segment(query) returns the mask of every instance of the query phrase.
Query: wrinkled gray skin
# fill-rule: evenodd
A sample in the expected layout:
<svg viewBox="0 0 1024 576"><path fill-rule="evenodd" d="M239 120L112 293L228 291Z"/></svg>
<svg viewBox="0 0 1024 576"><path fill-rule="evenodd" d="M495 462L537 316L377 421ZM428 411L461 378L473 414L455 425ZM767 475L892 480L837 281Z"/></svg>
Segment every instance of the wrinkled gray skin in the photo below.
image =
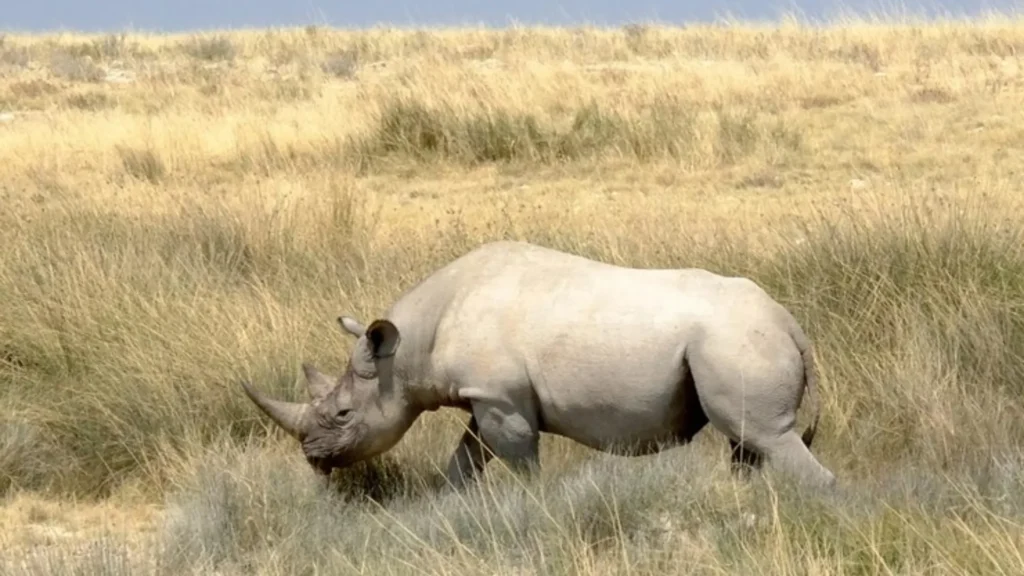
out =
<svg viewBox="0 0 1024 576"><path fill-rule="evenodd" d="M538 442L541 431L561 435L596 449L623 455L643 455L688 442L709 422L731 441L734 471L760 467L763 459L813 485L832 488L836 479L809 451L818 420L815 366L808 339L791 314L749 279L719 276L701 269L626 269L522 242L496 242L482 246L448 264L406 292L384 315L367 327L348 317L337 318L343 328L357 338L346 372L335 380L304 364L312 402L304 405L270 400L243 382L247 395L280 426L299 440L309 463L323 475L393 448L421 413L454 406L471 413L470 423L448 465L447 478L458 488L479 474L492 455L503 459L515 469L527 471L539 465ZM815 413L802 437L794 428L805 385Z"/></svg>

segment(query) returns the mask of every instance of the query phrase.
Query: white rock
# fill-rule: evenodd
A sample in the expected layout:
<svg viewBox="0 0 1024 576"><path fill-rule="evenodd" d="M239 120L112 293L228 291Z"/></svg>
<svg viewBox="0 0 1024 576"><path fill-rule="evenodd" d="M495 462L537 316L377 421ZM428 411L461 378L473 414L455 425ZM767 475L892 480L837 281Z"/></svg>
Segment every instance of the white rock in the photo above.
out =
<svg viewBox="0 0 1024 576"><path fill-rule="evenodd" d="M870 185L868 181L862 179L854 178L849 181L849 186L851 190L862 190L867 189Z"/></svg>
<svg viewBox="0 0 1024 576"><path fill-rule="evenodd" d="M109 83L130 83L135 81L134 74L125 70L117 69L111 69L106 74L105 81Z"/></svg>

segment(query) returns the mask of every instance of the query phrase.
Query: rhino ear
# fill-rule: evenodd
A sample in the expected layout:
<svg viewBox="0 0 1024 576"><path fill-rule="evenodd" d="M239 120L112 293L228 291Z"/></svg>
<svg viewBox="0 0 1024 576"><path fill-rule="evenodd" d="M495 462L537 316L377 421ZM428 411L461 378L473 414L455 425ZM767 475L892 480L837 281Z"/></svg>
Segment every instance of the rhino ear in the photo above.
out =
<svg viewBox="0 0 1024 576"><path fill-rule="evenodd" d="M337 318L337 321L343 330L356 337L362 336L366 331L366 327L356 319L342 315Z"/></svg>
<svg viewBox="0 0 1024 576"><path fill-rule="evenodd" d="M324 398L331 390L334 386L333 380L328 376L322 373L309 363L303 363L302 367L307 381L309 394L315 401Z"/></svg>
<svg viewBox="0 0 1024 576"><path fill-rule="evenodd" d="M369 350L375 358L380 358L393 356L396 352L401 340L400 334L398 328L391 322L385 319L378 319L373 322L367 328L365 333Z"/></svg>

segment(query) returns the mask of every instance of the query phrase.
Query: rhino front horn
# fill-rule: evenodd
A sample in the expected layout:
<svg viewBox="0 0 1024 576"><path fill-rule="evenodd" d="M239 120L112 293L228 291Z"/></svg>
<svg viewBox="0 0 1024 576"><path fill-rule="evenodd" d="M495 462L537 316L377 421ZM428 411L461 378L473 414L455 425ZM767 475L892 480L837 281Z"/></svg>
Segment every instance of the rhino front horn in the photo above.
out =
<svg viewBox="0 0 1024 576"><path fill-rule="evenodd" d="M250 383L243 381L241 384L249 398L269 417L284 430L297 439L302 439L309 427L309 417L310 406L305 404L286 402L271 399L266 397L254 389Z"/></svg>

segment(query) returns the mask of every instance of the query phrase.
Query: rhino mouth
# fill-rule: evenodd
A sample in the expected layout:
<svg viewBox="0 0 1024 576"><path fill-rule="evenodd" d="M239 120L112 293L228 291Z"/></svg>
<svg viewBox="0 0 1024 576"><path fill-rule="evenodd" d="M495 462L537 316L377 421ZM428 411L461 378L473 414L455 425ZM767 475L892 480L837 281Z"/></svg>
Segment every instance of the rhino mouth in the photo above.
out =
<svg viewBox="0 0 1024 576"><path fill-rule="evenodd" d="M359 459L352 459L341 456L331 457L313 457L307 456L306 460L313 469L324 475L330 475L334 469L345 469L350 467L360 461Z"/></svg>
<svg viewBox="0 0 1024 576"><path fill-rule="evenodd" d="M357 458L351 458L343 456L333 456L319 457L306 455L306 460L315 469L325 474L330 474L333 469L343 469L351 467L363 459Z"/></svg>
<svg viewBox="0 0 1024 576"><path fill-rule="evenodd" d="M358 448L359 441L366 426L356 425L341 430L333 429L326 431L312 431L302 440L302 448L308 460L315 461L332 467L341 468L349 466L364 459Z"/></svg>
<svg viewBox="0 0 1024 576"><path fill-rule="evenodd" d="M307 461L310 466L322 474L329 475L334 467L331 463L321 458L307 457Z"/></svg>

